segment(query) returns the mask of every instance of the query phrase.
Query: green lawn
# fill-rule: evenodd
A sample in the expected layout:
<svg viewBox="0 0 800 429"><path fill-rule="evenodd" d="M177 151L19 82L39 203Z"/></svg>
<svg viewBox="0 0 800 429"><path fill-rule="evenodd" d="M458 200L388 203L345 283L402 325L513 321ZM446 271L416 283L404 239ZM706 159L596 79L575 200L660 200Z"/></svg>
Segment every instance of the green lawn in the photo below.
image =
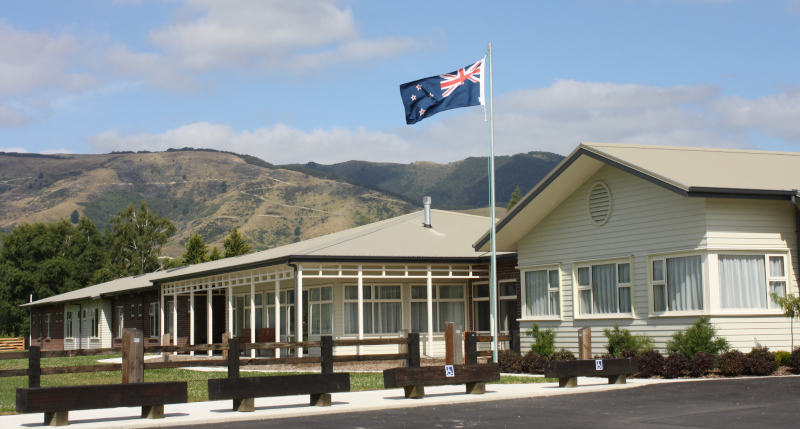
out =
<svg viewBox="0 0 800 429"><path fill-rule="evenodd" d="M190 402L203 401L208 399L207 380L211 378L223 378L227 376L226 370L210 372L181 369L145 370L145 382L166 381L188 381L188 394ZM41 387L58 386L104 384L120 383L122 374L118 371L103 372L71 374L45 375L41 377ZM0 377L0 414L10 414L15 412L16 388L27 387L27 377ZM45 358L41 360L43 367L97 365L99 360L118 357L121 355L109 355L105 356L91 356L56 358ZM351 391L383 390L383 375L379 373L351 373ZM552 382L557 380L534 377L503 376L499 383L507 384ZM0 360L0 370L22 368L27 368L27 358L16 360ZM274 372L266 373L242 371L241 376L245 377L252 376L300 374L296 372Z"/></svg>

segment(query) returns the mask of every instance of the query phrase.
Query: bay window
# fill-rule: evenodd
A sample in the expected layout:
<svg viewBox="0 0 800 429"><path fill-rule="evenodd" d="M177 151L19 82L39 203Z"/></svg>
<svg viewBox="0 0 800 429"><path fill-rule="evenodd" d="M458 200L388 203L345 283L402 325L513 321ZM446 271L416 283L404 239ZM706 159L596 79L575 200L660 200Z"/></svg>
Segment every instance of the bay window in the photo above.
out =
<svg viewBox="0 0 800 429"><path fill-rule="evenodd" d="M722 309L775 309L780 307L772 301L770 294L774 293L782 297L786 296L786 289L787 281L785 263L786 258L782 255L733 255L719 254L718 258L720 287L720 300Z"/></svg>

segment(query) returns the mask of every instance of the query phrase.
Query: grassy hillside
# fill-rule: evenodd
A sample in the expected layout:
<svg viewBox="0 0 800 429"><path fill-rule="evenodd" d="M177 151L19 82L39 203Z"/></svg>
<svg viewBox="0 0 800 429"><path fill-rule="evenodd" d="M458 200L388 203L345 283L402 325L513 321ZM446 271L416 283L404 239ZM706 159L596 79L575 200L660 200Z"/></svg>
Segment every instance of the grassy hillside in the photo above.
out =
<svg viewBox="0 0 800 429"><path fill-rule="evenodd" d="M488 163L486 157L471 157L463 160L446 164L440 164L429 162L417 162L409 164L379 163L360 161L351 161L330 165L324 165L312 162L301 167L348 178L359 184L400 195L411 201L420 201L424 195L432 196L434 207L445 209L466 209L484 207L488 205ZM556 166L564 158L560 155L544 152L531 152L510 156L495 156L496 199L498 206L505 206L517 185L523 194L527 192Z"/></svg>
<svg viewBox="0 0 800 429"><path fill-rule="evenodd" d="M108 220L131 203L136 205L143 200L157 213L171 219L179 230L165 248L165 255L180 256L188 238L198 231L208 243L221 247L223 239L235 224L258 251L414 211L416 207L395 197L346 182L279 168L257 158L215 151L180 150L159 153L116 153L105 155L75 155L49 156L0 153L0 229L7 231L20 222L52 221L69 217L74 210L87 216L101 228L108 228Z"/></svg>

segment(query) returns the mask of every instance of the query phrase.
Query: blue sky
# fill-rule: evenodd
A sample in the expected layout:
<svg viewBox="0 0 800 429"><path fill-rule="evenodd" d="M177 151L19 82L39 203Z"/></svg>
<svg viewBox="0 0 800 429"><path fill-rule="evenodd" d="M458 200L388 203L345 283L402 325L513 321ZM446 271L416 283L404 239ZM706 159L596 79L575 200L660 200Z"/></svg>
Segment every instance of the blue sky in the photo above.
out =
<svg viewBox="0 0 800 429"><path fill-rule="evenodd" d="M717 0L411 1L122 0L32 1L5 3L0 12L0 151L102 153L123 150L154 150L190 146L252 154L273 163L339 162L353 159L392 162L434 161L443 163L486 154L486 128L481 107L451 110L408 127L397 87L402 83L451 71L477 61L493 42L495 110L495 150L498 155L543 150L567 155L580 141L800 151L800 0Z"/></svg>

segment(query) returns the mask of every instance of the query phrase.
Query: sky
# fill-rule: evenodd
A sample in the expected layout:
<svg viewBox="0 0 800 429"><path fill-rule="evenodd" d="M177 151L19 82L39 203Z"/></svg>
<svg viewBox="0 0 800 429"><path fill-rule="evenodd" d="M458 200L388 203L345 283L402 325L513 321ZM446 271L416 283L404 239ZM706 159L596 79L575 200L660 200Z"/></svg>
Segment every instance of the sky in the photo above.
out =
<svg viewBox="0 0 800 429"><path fill-rule="evenodd" d="M399 84L452 71L480 60L492 42L495 155L545 150L566 156L581 142L594 142L790 151L800 151L800 0L626 0L494 1L177 0L5 1L0 9L0 152L95 154L188 147L215 149L253 155L275 164L316 162L326 164L354 160L404 163L422 161L445 163L487 154L487 127L482 106L445 111L413 125L406 125Z"/></svg>

